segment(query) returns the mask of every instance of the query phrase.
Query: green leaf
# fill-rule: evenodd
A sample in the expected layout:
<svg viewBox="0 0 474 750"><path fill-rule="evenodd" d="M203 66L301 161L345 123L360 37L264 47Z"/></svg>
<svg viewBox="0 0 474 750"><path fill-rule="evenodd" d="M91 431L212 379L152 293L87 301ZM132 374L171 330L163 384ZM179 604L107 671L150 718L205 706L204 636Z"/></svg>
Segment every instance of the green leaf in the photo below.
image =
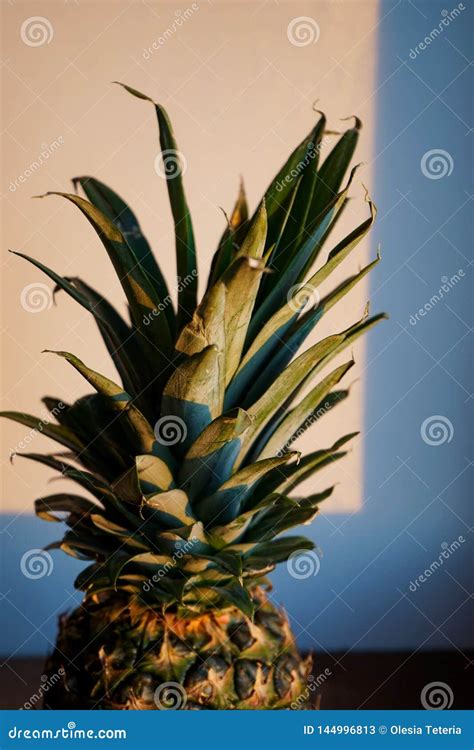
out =
<svg viewBox="0 0 474 750"><path fill-rule="evenodd" d="M154 344L153 350L157 359L160 350L170 351L172 347L171 334L166 319L160 308L161 301L157 295L150 281L118 228L98 209L86 200L72 194L57 192L47 192L46 196L57 195L65 198L77 206L96 231L113 264L129 303L135 326L147 342L149 335L152 339Z"/></svg>
<svg viewBox="0 0 474 750"><path fill-rule="evenodd" d="M380 255L377 255L377 258L362 269L358 273L353 275L346 279L320 301L320 306L325 314L330 309L348 293L377 265L380 260Z"/></svg>
<svg viewBox="0 0 474 750"><path fill-rule="evenodd" d="M272 540L276 536L286 530L292 528L301 524L310 522L318 512L318 508L308 507L300 507L297 501L288 497L280 497L276 503L269 508L265 509L259 516L254 519L250 527L246 532L243 538L243 543L254 542L266 542Z"/></svg>
<svg viewBox="0 0 474 750"><path fill-rule="evenodd" d="M278 212L268 223L267 237L269 249L268 254L267 264L270 268L274 258L280 250L281 243L287 227L302 181L302 177L299 177L295 182L294 186ZM256 305L258 306L265 297L265 292L271 285L264 281L259 291ZM275 241L271 242L272 238Z"/></svg>
<svg viewBox="0 0 474 750"><path fill-rule="evenodd" d="M319 342L295 359L276 379L270 388L249 408L245 399L243 403L253 417L252 427L245 436L245 442L238 459L238 464L245 458L246 463L257 460L261 451L279 424L284 415L283 410L298 394L307 382L311 379L336 356L357 340L361 335L387 317L384 313L367 319L368 309L367 306L362 320L338 334ZM280 361L286 357L286 347L282 346L277 355L278 361L272 361L268 368L270 375L273 367L277 372L286 364ZM249 452L248 445L259 431L260 433ZM265 383L266 371L261 374L260 379ZM252 388L245 398L252 396Z"/></svg>
<svg viewBox="0 0 474 750"><path fill-rule="evenodd" d="M230 477L235 460L241 446L241 439L250 425L251 419L245 411L238 409L223 415L214 420L201 434L193 444L187 453L181 466L179 474L179 486L186 491L193 504L205 494L210 495Z"/></svg>
<svg viewBox="0 0 474 750"><path fill-rule="evenodd" d="M291 466L283 467L281 471L280 481L278 484L272 483L271 492L277 491L286 494L296 487L303 481L310 476L318 469L345 455L345 453L339 453L340 449L348 442L358 435L358 432L352 432L337 441L331 447L326 449L315 451L303 457L298 466Z"/></svg>
<svg viewBox="0 0 474 750"><path fill-rule="evenodd" d="M258 503L253 507L240 514L228 523L224 525L214 526L209 530L209 537L213 545L219 548L224 547L237 541L244 533L254 516L275 503L278 497L277 495L269 495Z"/></svg>
<svg viewBox="0 0 474 750"><path fill-rule="evenodd" d="M234 585L228 585L221 587L210 587L214 590L218 592L222 601L236 607L252 620L257 607L251 598L245 586L236 584Z"/></svg>
<svg viewBox="0 0 474 750"><path fill-rule="evenodd" d="M313 327L326 312L349 292L380 260L380 255L357 274L352 276L323 298L317 307L307 312L304 318L298 319L298 315L304 304L317 290L318 278L320 283L336 267L333 259L310 279L307 283L295 290L294 295L268 321L257 334L241 361L239 367L226 391L225 408L230 408L238 402L247 407L252 397L257 398L267 389L276 376L288 363ZM361 238L367 230L361 224ZM338 253L337 258L341 261L345 258ZM301 299L301 308L297 305Z"/></svg>
<svg viewBox="0 0 474 750"><path fill-rule="evenodd" d="M56 425L47 421L47 419L41 419L23 412L7 411L1 411L0 416L23 425L34 430L76 452L84 448L82 443L72 430L67 427L60 425Z"/></svg>
<svg viewBox="0 0 474 750"><path fill-rule="evenodd" d="M244 467L236 472L211 495L204 498L196 504L196 511L199 517L208 525L212 527L217 524L221 525L226 524L238 515L258 482L271 472L276 472L280 466L285 464L298 455L297 453L288 453L284 456L263 460Z"/></svg>
<svg viewBox="0 0 474 750"><path fill-rule="evenodd" d="M72 354L67 352L46 350L59 356L67 360L97 391L108 399L111 407L120 412L124 412L128 421L136 434L139 448L143 451L152 452L155 441L155 437L151 427L145 418L137 408L133 405L131 396L111 380L99 373L89 368L78 358Z"/></svg>
<svg viewBox="0 0 474 750"><path fill-rule="evenodd" d="M303 524L309 524L318 512L320 503L332 495L334 487L330 487L325 491L302 498L293 498L283 495L271 495L273 503L260 502L259 506L264 506L258 515L254 515L248 528L242 538L242 544L269 541L277 535L290 528Z"/></svg>
<svg viewBox="0 0 474 750"><path fill-rule="evenodd" d="M354 127L347 130L343 135L327 157L319 170L311 204L310 212L310 217L316 218L322 213L338 191L352 159L358 141L359 133L362 125L359 119L355 117L355 123ZM308 229L311 225L310 221Z"/></svg>
<svg viewBox="0 0 474 750"><path fill-rule="evenodd" d="M261 349L255 351L253 346L243 361L241 370L240 368L226 393L224 408L230 408L237 399L243 408L247 408L271 388L275 379L285 368L300 348L305 340L325 313L329 310L361 281L379 261L378 257L358 273L348 278L329 294L318 304L296 320L282 325L278 333L273 333L273 338L266 341ZM296 296L310 297L314 291L309 285L301 288L296 292ZM346 338L352 329L342 333ZM269 355L270 350L274 353Z"/></svg>
<svg viewBox="0 0 474 750"><path fill-rule="evenodd" d="M339 390L328 394L318 403L309 416L287 440L284 449L285 453L289 449L295 440L300 437L320 419L346 398L349 394L349 390ZM267 441L272 436L274 432L280 426L282 419L275 426L275 430L272 430L267 437ZM260 451L262 450L262 446L266 445L266 440L262 440L261 444L256 452L260 455Z"/></svg>
<svg viewBox="0 0 474 750"><path fill-rule="evenodd" d="M243 571L243 562L241 553L230 552L224 550L213 554L209 559L224 571L229 572L238 579L241 579Z"/></svg>
<svg viewBox="0 0 474 750"><path fill-rule="evenodd" d="M182 330L176 343L176 351L190 356L198 353L209 346L215 346L220 353L225 351L225 330L222 324L225 313L226 287L222 282L218 282L213 286L209 288L193 315L192 319L185 326Z"/></svg>
<svg viewBox="0 0 474 750"><path fill-rule="evenodd" d="M107 566L114 588L117 588L117 584L124 568L128 565L133 563L143 566L152 566L152 572L150 576L154 573L167 568L169 566L173 567L173 563L167 555L160 555L148 552L141 553L130 556L129 554L119 550L116 554L108 558L107 562Z"/></svg>
<svg viewBox="0 0 474 750"><path fill-rule="evenodd" d="M31 460L49 467L59 472L64 476L72 479L89 491L98 499L104 503L104 498L111 494L111 490L107 485L92 474L78 469L65 462L57 460L53 456L45 454L29 453L16 453L12 455Z"/></svg>
<svg viewBox="0 0 474 750"><path fill-rule="evenodd" d="M234 251L235 247L241 244L239 236L245 228L248 218L248 208L243 181L241 178L239 194L226 228L219 242L218 247L213 257L210 270L207 289L209 289L215 284L232 261L235 255Z"/></svg>
<svg viewBox="0 0 474 750"><path fill-rule="evenodd" d="M290 413L282 421L260 454L260 458L264 459L278 454L278 451L284 449L288 441L297 431L300 427L311 415L313 411L329 392L342 378L353 365L355 361L351 360L335 369L311 390Z"/></svg>
<svg viewBox="0 0 474 750"><path fill-rule="evenodd" d="M261 277L265 269L264 262L259 259L248 257L240 257L235 260L222 277L223 282L226 288L225 313L226 367L226 374L225 381L227 386L238 368Z"/></svg>
<svg viewBox="0 0 474 750"><path fill-rule="evenodd" d="M332 351L330 353L326 361L330 361L349 346L351 346L358 338L369 330L388 318L388 316L384 313L378 314L369 318L367 317L368 309L368 305L363 319L354 325L349 327L344 333L344 340Z"/></svg>
<svg viewBox="0 0 474 750"><path fill-rule="evenodd" d="M175 325L174 312L167 285L162 273L158 265L147 240L143 234L137 218L126 202L108 186L96 179L89 176L73 178L74 186L80 185L90 202L95 206L113 222L121 232L132 251L154 287L160 300L166 301L165 312L170 330L174 331Z"/></svg>
<svg viewBox="0 0 474 750"><path fill-rule="evenodd" d="M304 550L314 550L315 544L307 538L300 536L289 536L281 539L254 545L250 553L245 556L247 565L256 565L260 561L271 561L275 563L286 561L291 554L297 551Z"/></svg>
<svg viewBox="0 0 474 750"><path fill-rule="evenodd" d="M321 118L311 131L294 150L290 155L279 171L274 177L267 189L265 195L269 227L268 234L269 246L276 242L283 221L283 217L287 210L288 201L294 189L295 179L299 179L308 163L307 155L310 148L310 144L315 143L315 135L321 122Z"/></svg>
<svg viewBox="0 0 474 750"><path fill-rule="evenodd" d="M143 502L143 496L138 481L136 463L112 481L111 487L113 491L119 498L127 503L131 503L140 507Z"/></svg>
<svg viewBox="0 0 474 750"><path fill-rule="evenodd" d="M74 587L79 590L86 591L93 582L102 579L103 581L109 579L103 566L96 563L93 563L82 570L76 578L74 582Z"/></svg>
<svg viewBox="0 0 474 750"><path fill-rule="evenodd" d="M344 341L344 334L330 336L311 347L290 364L275 380L271 389L266 391L263 396L254 403L249 410L249 414L252 420L251 424L245 435L243 445L238 458L239 462L243 459L252 441L265 426L271 418L292 396L297 389L320 369L328 354Z"/></svg>
<svg viewBox="0 0 474 750"><path fill-rule="evenodd" d="M224 366L223 357L214 346L210 346L193 355L177 366L164 389L161 407L161 414L165 423L168 415L171 419L182 420L186 428L183 432L183 440L174 446L178 454L184 453L210 423L221 414L222 410L224 387Z"/></svg>
<svg viewBox="0 0 474 750"><path fill-rule="evenodd" d="M138 455L135 460L136 462L136 470L139 488L142 494L146 496L170 489L173 483L173 477L166 463L160 457L153 455Z"/></svg>
<svg viewBox="0 0 474 750"><path fill-rule="evenodd" d="M267 231L267 216L265 204L265 198L260 205L246 233L240 248L236 253L236 257L247 257L261 259L264 254Z"/></svg>
<svg viewBox="0 0 474 750"><path fill-rule="evenodd" d="M134 435L121 415L117 415L108 405L105 397L98 393L93 393L77 399L71 406L53 399L42 399L45 404L56 418L59 423L68 427L74 431L86 447L77 456L86 469L96 472L108 481L114 478L126 468L126 457L129 453L133 453Z"/></svg>
<svg viewBox="0 0 474 750"><path fill-rule="evenodd" d="M314 130L310 141L307 146L304 158L301 162L300 183L290 210L283 234L273 255L270 267L274 270L280 272L289 266L291 258L297 253L306 236L311 236L306 230L307 222L317 178L317 170L321 141L326 125L326 119L323 113ZM276 274L266 280L265 288L262 293L267 293L268 289L276 285L277 276Z"/></svg>
<svg viewBox="0 0 474 750"><path fill-rule="evenodd" d="M32 453L17 453L16 456L34 461L49 467L59 472L66 478L72 480L91 493L102 505L105 510L113 514L117 513L125 517L133 529L140 525L138 519L128 512L116 497L113 492L110 486L93 474L76 468L49 455Z"/></svg>
<svg viewBox="0 0 474 750"><path fill-rule="evenodd" d="M285 369L323 315L324 309L316 306L308 311L308 313L295 320L285 332L265 364L260 369L257 376L248 385L241 397L241 407L247 408L261 397L271 387L276 379Z"/></svg>
<svg viewBox="0 0 474 750"><path fill-rule="evenodd" d="M298 313L287 304L265 324L252 343L250 347L241 360L238 368L227 388L225 398L225 408L231 408L240 402L251 386L259 382L264 368L270 360L273 352L281 346L285 334L298 317Z"/></svg>
<svg viewBox="0 0 474 750"><path fill-rule="evenodd" d="M297 501L299 506L303 508L316 508L322 502L331 496L332 496L335 486L333 486L321 492L310 495L305 497L301 497L293 498L292 499Z"/></svg>
<svg viewBox="0 0 474 750"><path fill-rule="evenodd" d="M301 319L297 323L297 318L305 302L313 296L317 290L318 274L295 290L290 300L276 312L257 334L250 347L243 358L226 394L226 405L233 405L243 392L248 392L248 387L252 382L254 386L262 381L263 365L271 361L270 368L271 372L275 372L275 367L270 358L272 352L280 350L280 357L285 355L281 350L286 348L295 331L305 325ZM355 286L364 278L380 260L380 254L377 258L356 274L347 279L333 291L321 300L316 309L311 310L306 313L306 319L312 318L314 324ZM287 351L289 355L285 365L289 362L295 351L294 347ZM327 275L331 273L331 268L327 268ZM302 344L302 339L298 341L298 346ZM259 376L258 382L255 377L258 372ZM261 389L266 390L266 383ZM338 255L341 261L345 258ZM313 329L311 325L307 333ZM320 273L319 280L324 275ZM365 233L365 228L360 230Z"/></svg>
<svg viewBox="0 0 474 750"><path fill-rule="evenodd" d="M332 224L340 213L347 198L348 191L357 168L353 168L346 186L342 192L334 197L323 213L313 225L311 231L305 233L300 244L296 248L291 246L285 257L285 261L278 273L272 274L271 282L263 286L261 294L262 300L252 320L249 330L247 340L247 345L257 336L262 327L281 307L282 300L286 299L294 313L299 308L298 300L304 298L295 293L294 287L305 273L305 269L312 265L327 236Z"/></svg>
<svg viewBox="0 0 474 750"><path fill-rule="evenodd" d="M123 545L142 550L148 550L147 538L140 539L140 535L137 533L131 534L130 529L122 526L111 521L100 514L91 514L91 520L95 527L106 533L120 538Z"/></svg>
<svg viewBox="0 0 474 750"><path fill-rule="evenodd" d="M130 386L130 390L134 393L140 393L149 380L143 382L134 365L140 359L146 359L145 355L140 356L140 349L136 342L135 335L112 306L93 289L77 278L69 279L61 276L37 260L25 254L10 250L11 253L26 260L43 272L56 283L56 289L62 289L70 296L93 315L95 319L108 350L112 357L125 387Z"/></svg>
<svg viewBox="0 0 474 750"><path fill-rule="evenodd" d="M192 513L188 497L184 491L175 489L147 496L144 503L144 509L150 509L153 513L153 517L163 524L170 528L176 528L183 525L191 525L195 523L196 519Z"/></svg>
<svg viewBox="0 0 474 750"><path fill-rule="evenodd" d="M369 206L370 216L355 229L346 237L338 243L334 249L329 254L326 263L315 273L311 277L305 284L304 287L313 290L317 289L329 276L337 267L351 252L367 234L375 221L377 210L374 204L366 191L365 199Z"/></svg>
<svg viewBox="0 0 474 750"><path fill-rule="evenodd" d="M94 316L103 340L121 378L124 388L137 398L137 404L143 403L144 410L150 410L147 401L151 396L147 387L153 375L148 367L138 366L139 362L146 361L146 355L142 353L136 331L129 327L112 305L90 286L77 277L67 279L83 296L89 300L91 312Z"/></svg>
<svg viewBox="0 0 474 750"><path fill-rule="evenodd" d="M179 162L180 156L168 116L164 108L147 96L136 90L120 82L116 82L134 96L150 102L154 105L158 121L161 147L170 203L175 225L177 268L177 273L179 281L178 295L178 330L189 320L193 313L197 302L197 285L198 281L195 243L191 217L185 196L182 178L182 166Z"/></svg>
<svg viewBox="0 0 474 750"><path fill-rule="evenodd" d="M86 498L76 495L67 493L60 493L39 498L35 502L35 511L36 515L44 520L52 522L61 522L65 519L60 515L58 516L54 513L68 513L74 516L80 516L89 515L99 510L100 507Z"/></svg>

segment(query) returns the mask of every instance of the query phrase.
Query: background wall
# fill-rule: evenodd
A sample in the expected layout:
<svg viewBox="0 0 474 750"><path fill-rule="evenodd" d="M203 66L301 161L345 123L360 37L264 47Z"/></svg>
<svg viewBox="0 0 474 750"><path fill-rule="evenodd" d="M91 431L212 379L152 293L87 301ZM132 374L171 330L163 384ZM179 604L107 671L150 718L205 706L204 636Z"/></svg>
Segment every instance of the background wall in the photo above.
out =
<svg viewBox="0 0 474 750"><path fill-rule="evenodd" d="M18 3L3 7L5 37L4 96L5 113L3 198L7 225L4 243L38 257L63 274L72 269L121 300L102 249L74 209L55 198L30 202L29 195L68 187L69 177L89 172L110 183L132 203L169 276L175 271L165 186L152 168L157 149L153 110L108 84L113 79L124 80L160 99L171 113L179 145L187 160L186 188L196 224L202 269L207 264L223 225L218 206L231 207L242 172L252 207L289 150L313 124L313 100L328 113L330 126L340 128L339 117L356 113L365 121L357 160L368 162L362 177L376 198L380 213L372 238L354 260L356 268L382 242L383 259L371 286L372 311L390 310L391 320L370 336L368 351L357 345L358 370L351 407L328 416L303 447L323 446L351 425L364 425L352 454L338 470L339 492L309 531L323 550L317 575L295 581L284 567L273 576L275 598L287 603L301 646L314 649L468 647L469 533L468 349L471 280L468 256L470 193L469 69L471 6L449 23L424 51L410 53L445 17L438 3L376 2L202 3L162 45L159 40L184 8L172 3L80 2L76 3ZM84 392L83 382L60 362L39 353L42 348L67 348L107 373L106 356L88 316L63 295L37 315L26 309L35 303L24 289L48 280L10 255L2 265L4 297L4 408L23 408L37 413L41 394L77 396ZM24 550L39 547L58 537L57 528L31 516L32 499L44 493L51 473L17 460L12 468L5 459L2 475L2 615L9 626L2 643L3 653L43 653L51 647L57 614L72 605L76 562L56 553L51 575L32 582L19 573ZM329 324L345 326L361 313L369 290L354 292ZM24 42L23 21L38 14L47 19L45 43L36 47ZM31 440L20 427L7 426L1 456ZM455 273L459 278L425 316L409 321ZM310 35L295 45L288 37L288 24L303 16ZM410 591L412 582L444 552L443 565L426 582ZM365 215L359 186L345 228ZM41 167L28 176L45 143L50 154ZM441 173L429 174L437 165L427 153L441 148ZM32 435L31 451L48 448L46 439ZM434 433L427 422L422 439L422 424L436 416ZM48 303L48 290L38 289Z"/></svg>

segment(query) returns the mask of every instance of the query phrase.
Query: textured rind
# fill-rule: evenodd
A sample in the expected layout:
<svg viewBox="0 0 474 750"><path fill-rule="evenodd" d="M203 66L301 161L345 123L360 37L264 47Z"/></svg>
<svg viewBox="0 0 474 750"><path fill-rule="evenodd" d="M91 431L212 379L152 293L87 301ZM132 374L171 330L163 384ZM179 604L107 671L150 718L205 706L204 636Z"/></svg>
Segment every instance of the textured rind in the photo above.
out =
<svg viewBox="0 0 474 750"><path fill-rule="evenodd" d="M257 607L253 622L234 607L180 618L176 612L159 613L132 599L116 596L86 598L80 607L61 618L56 649L48 661L45 669L52 686L45 696L44 709L126 709L159 710L155 697L169 682L178 698L177 708L188 710L205 709L270 709L307 708L308 680L311 669L311 657L301 659L285 614L271 603L261 587L251 592Z"/></svg>

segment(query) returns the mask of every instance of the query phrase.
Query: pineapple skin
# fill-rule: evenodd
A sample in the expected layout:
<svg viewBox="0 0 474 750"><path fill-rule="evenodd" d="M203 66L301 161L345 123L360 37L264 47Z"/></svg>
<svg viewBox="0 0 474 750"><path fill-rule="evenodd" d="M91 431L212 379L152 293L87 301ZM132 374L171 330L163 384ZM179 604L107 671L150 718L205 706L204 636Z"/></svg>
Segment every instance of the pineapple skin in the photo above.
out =
<svg viewBox="0 0 474 750"><path fill-rule="evenodd" d="M307 699L312 658L303 659L299 654L285 613L271 603L262 587L257 587L251 593L257 607L253 622L236 607L197 613L157 612L135 600L117 595L97 595L85 598L82 604L70 614L61 616L56 649L47 662L45 672L48 677L60 674L62 680L56 681L45 697L44 709L213 710L252 709L308 709Z"/></svg>

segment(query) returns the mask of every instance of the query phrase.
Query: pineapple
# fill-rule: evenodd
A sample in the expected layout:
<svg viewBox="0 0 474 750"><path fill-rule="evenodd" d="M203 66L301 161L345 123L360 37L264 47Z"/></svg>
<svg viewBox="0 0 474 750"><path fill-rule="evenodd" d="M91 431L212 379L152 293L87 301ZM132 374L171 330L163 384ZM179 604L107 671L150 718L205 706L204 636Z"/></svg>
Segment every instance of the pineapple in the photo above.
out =
<svg viewBox="0 0 474 750"><path fill-rule="evenodd" d="M175 312L167 284L131 209L114 191L94 178L80 176L73 184L86 195L59 193L80 210L96 231L120 279L129 306L130 323L95 289L78 278L63 277L33 258L19 253L92 314L121 380L118 385L69 352L55 352L80 373L94 392L56 411L58 423L47 423L25 413L3 411L2 416L40 430L67 450L46 455L27 452L22 456L53 468L88 492L90 497L66 492L36 499L36 515L50 522L65 522L64 538L50 546L88 563L74 583L85 595L80 607L61 618L57 646L47 663L47 673L61 676L45 699L48 708L172 709L279 709L305 706L311 663L299 655L285 614L270 601L268 575L277 564L308 553L314 543L300 535L280 536L289 529L311 521L333 488L304 498L290 494L304 479L345 455L344 445L357 433L347 434L330 447L302 456L290 446L328 402L335 407L348 393L337 386L353 363L353 358L317 377L333 359L385 316L364 317L345 330L329 336L299 353L302 345L321 317L372 269L379 257L314 303L310 297L369 232L377 210L367 194L368 217L313 268L324 243L345 208L355 168L342 186L359 137L359 120L341 136L320 167L318 158L327 125L323 114L271 182L254 215L249 217L243 186L213 259L206 291L198 304L195 242L172 127L163 106L154 103L176 237L178 305ZM130 94L151 102L147 96L122 84ZM59 400L45 397L44 402L52 411Z"/></svg>

